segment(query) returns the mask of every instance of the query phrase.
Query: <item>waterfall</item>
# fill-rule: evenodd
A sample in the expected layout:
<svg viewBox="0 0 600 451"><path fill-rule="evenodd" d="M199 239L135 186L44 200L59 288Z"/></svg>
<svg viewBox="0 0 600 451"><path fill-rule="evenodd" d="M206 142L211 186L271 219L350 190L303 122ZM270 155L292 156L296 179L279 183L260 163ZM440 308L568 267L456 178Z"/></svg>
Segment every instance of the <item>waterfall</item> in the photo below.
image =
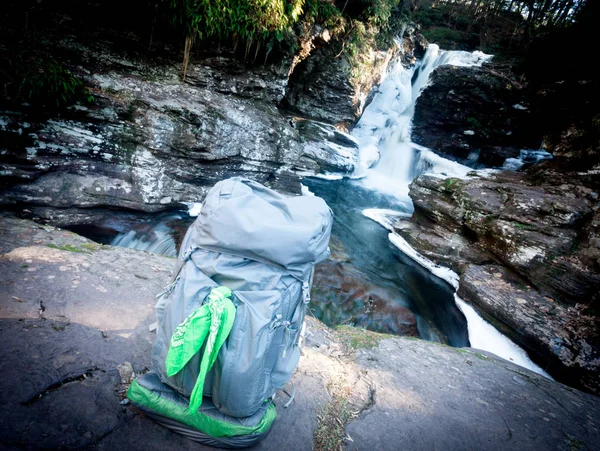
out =
<svg viewBox="0 0 600 451"><path fill-rule="evenodd" d="M359 141L359 155L360 165L355 174L363 179L363 184L368 188L391 195L405 202L408 198L408 186L415 177L425 172L430 172L448 175L463 176L472 169L440 157L426 148L411 142L411 126L417 99L429 82L430 75L440 65L471 66L479 66L492 57L481 52L441 51L437 45L431 44L422 60L409 69L404 68L400 61L396 62L391 71L379 87L377 93L372 102L366 109L352 134Z"/></svg>
<svg viewBox="0 0 600 451"><path fill-rule="evenodd" d="M131 230L125 233L121 233L112 240L111 245L130 248L154 253L174 257L177 255L177 250L176 243L173 237L171 228L161 222L153 225L147 230L141 231Z"/></svg>
<svg viewBox="0 0 600 451"><path fill-rule="evenodd" d="M404 68L398 61L380 86L371 104L367 107L352 134L359 141L360 165L356 172L364 187L395 198L399 206L413 208L408 194L409 185L414 178L425 172L447 176L465 177L472 169L439 156L428 149L411 142L411 126L417 99L429 82L430 76L437 67L444 65L466 66L479 66L492 57L479 52L441 51L437 45L431 44L421 62L409 69ZM472 346L490 352L545 376L549 377L543 370L529 359L525 351L499 332L482 318L473 308L455 295L455 302L466 318L469 337ZM405 240L395 233L390 233L389 240L405 254L436 275L451 284L454 288L458 289L458 275L449 269L436 265L416 252ZM369 209L362 212L365 216L381 224L392 232L393 219L406 213L379 209Z"/></svg>
<svg viewBox="0 0 600 451"><path fill-rule="evenodd" d="M202 207L202 203L194 202L183 203L188 207L187 215L190 217L185 219L185 213L176 213L160 214L152 219L139 224L132 230L119 234L111 241L110 245L136 249L154 253L174 257L178 256L177 242L174 236L175 230L174 224L179 224L181 229L180 232L184 232L191 219L198 216Z"/></svg>

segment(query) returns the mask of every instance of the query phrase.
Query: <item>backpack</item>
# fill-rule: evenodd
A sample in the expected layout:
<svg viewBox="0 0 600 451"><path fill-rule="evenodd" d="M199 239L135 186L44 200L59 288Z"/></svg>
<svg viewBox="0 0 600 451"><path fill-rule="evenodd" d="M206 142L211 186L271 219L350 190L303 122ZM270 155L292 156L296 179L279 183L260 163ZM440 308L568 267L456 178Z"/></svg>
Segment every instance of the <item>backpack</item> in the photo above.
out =
<svg viewBox="0 0 600 451"><path fill-rule="evenodd" d="M224 415L241 418L252 416L267 403L274 393L288 382L299 360L299 338L310 296L314 265L328 257L333 215L327 204L321 198L309 196L286 197L251 180L236 177L219 182L208 192L199 216L189 229L182 243L173 280L160 295L156 307L158 326L152 353L152 367L162 382L190 399L189 408L193 413L201 406L203 396L211 397L215 407Z"/></svg>

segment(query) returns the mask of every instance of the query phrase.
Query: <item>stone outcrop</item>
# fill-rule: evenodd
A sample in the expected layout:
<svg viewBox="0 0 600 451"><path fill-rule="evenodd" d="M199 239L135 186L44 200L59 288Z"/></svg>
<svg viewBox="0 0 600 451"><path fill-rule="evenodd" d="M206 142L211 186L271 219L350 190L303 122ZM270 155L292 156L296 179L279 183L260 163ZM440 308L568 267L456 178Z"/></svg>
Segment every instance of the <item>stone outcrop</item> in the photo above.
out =
<svg viewBox="0 0 600 451"><path fill-rule="evenodd" d="M438 67L432 75L430 84L417 100L413 122L412 140L447 158L459 161L472 167L501 167L506 158L518 157L521 149L538 149L542 140L542 135L537 128L531 125L533 120L525 90L518 82L498 70L491 64L485 64L482 68L447 66Z"/></svg>
<svg viewBox="0 0 600 451"><path fill-rule="evenodd" d="M40 218L52 221L54 217L82 216L77 209L92 217L102 209L113 208L150 212L181 208L181 203L201 200L208 188L224 178L239 175L249 177L283 192L300 193L300 176L324 172L350 172L357 157L357 144L336 136L331 144L321 143L321 150L309 139L302 139L290 120L278 112L276 105L282 97L287 78L272 66L249 68L227 56L211 57L190 66L187 81L181 82L177 65L159 58L153 64L144 56L124 54L105 45L66 39L52 45L69 54L69 62L82 73L94 95L94 104L74 106L59 114L44 116L27 109L0 111L0 202L4 207L29 208Z"/></svg>
<svg viewBox="0 0 600 451"><path fill-rule="evenodd" d="M532 109L536 117L537 124L544 134L544 147L560 161L556 166L560 171L568 170L586 178L586 184L594 183L597 189L600 184L598 174L600 167L600 105L594 100L600 96L600 85L597 72L581 70L588 67L586 59L579 59L580 67L556 72L538 69L537 74L538 79L534 78L529 89L532 93ZM538 54L537 59L546 57ZM595 32L590 29L590 34Z"/></svg>
<svg viewBox="0 0 600 451"><path fill-rule="evenodd" d="M358 163L358 142L350 135L341 131L329 124L312 120L308 120L300 118L292 118L291 120L298 132L303 149L303 156L302 163L309 169L316 172L340 172L351 173Z"/></svg>
<svg viewBox="0 0 600 451"><path fill-rule="evenodd" d="M360 61L343 50L352 43L341 42L341 47L330 42L319 41L310 56L296 66L291 74L285 96L282 102L283 107L302 116L349 128L358 120L369 100L369 95L374 87L378 85L393 59L400 58L404 64L408 66L415 63L417 57L423 57L428 43L418 32L415 26L411 24L404 32L402 46L395 46L389 49L379 49L374 39L367 49L362 49L360 57L365 59Z"/></svg>
<svg viewBox="0 0 600 451"><path fill-rule="evenodd" d="M563 184L541 183L523 173L500 172L484 176L473 173L466 180L423 176L416 179L411 186L410 194L415 206L415 213L410 222L399 222L395 230L424 255L461 273L459 294L472 303L514 340L526 348L558 379L593 392L600 391L600 338L596 310L600 286L599 235L600 231L598 194L589 188L563 179Z"/></svg>
<svg viewBox="0 0 600 451"><path fill-rule="evenodd" d="M4 387L0 392L0 439L3 449L41 448L116 449L198 449L197 445L149 420L129 404L125 396L130 377L147 371L154 334L148 327L154 320L154 294L168 282L174 260L144 252L99 245L69 232L0 214L0 306L2 310L0 364ZM284 393L277 401L278 417L270 434L255 448L261 450L308 449L328 438L337 447L345 445L349 449L470 449L495 450L509 447L530 450L595 449L600 442L597 419L600 414L599 398L554 382L487 353L469 349L458 349L420 340L370 333L351 328L336 332L308 317L306 343L294 377L295 399L289 409L283 408ZM340 406L347 410L338 416Z"/></svg>

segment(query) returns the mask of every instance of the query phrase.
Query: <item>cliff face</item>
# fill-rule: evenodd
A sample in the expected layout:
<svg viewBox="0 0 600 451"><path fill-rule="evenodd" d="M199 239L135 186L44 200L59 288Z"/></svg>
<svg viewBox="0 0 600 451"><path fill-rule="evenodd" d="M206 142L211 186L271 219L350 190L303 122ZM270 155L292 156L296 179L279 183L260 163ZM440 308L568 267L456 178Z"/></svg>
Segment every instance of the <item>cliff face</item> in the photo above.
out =
<svg viewBox="0 0 600 451"><path fill-rule="evenodd" d="M407 67L424 55L428 44L413 25L405 29L401 43L385 50L378 49L375 41L361 51L362 60L358 62L344 51L345 41L341 50L330 42L317 39L315 48L309 56L295 67L290 77L285 96L282 101L283 107L303 116L349 128L356 123L368 103L371 90L380 83L391 61L400 58Z"/></svg>
<svg viewBox="0 0 600 451"><path fill-rule="evenodd" d="M7 208L26 209L34 216L64 225L80 221L82 210L90 223L106 207L144 212L154 212L181 207L181 202L199 202L209 187L219 180L236 175L249 177L283 192L300 194L300 177L326 171L346 173L353 170L357 155L357 144L327 124L313 124L322 132L319 138L305 131L309 126L300 127L279 112L276 106L284 95L288 68L281 66L250 67L234 59L231 55L205 56L189 67L187 80L182 81L175 61L156 56L122 50L126 45L112 45L93 36L52 41L46 44L84 78L94 97L93 105L78 104L60 112L44 113L25 105L0 111L0 204Z"/></svg>
<svg viewBox="0 0 600 451"><path fill-rule="evenodd" d="M358 84L349 83L350 74L334 64L324 65L323 60L331 49L326 30L314 26L303 38L299 54L265 66L242 63L224 50L220 53L198 53L189 67L185 81L181 80L177 56L167 46L147 53L134 38L93 32L65 37L46 37L43 45L75 73L83 78L93 94L94 104L76 105L58 113L41 113L27 105L0 109L0 205L21 210L25 208L31 216L65 226L75 223L91 223L108 208L148 213L179 208L183 202L198 202L216 181L236 175L246 176L283 192L300 194L300 177L326 172L351 173L357 160L358 144L333 126L361 113L355 99L364 98L385 70L388 62L402 50L406 64L414 62L416 36L414 30L408 32L403 48L373 53L373 65L365 68L364 81ZM326 122L287 117L276 106L293 91L298 98L311 98L324 114L307 114ZM302 90L287 78L302 72L303 64L313 65L328 83L320 88L320 78L302 81ZM348 109L320 97L324 92L335 93L333 86L344 86L344 101Z"/></svg>
<svg viewBox="0 0 600 451"><path fill-rule="evenodd" d="M430 148L441 155L473 167L493 167L502 166L506 158L518 157L521 149L538 149L542 140L542 136L537 128L532 126L533 116L531 112L525 89L515 80L495 69L493 65L487 64L480 68L471 68L448 66L440 67L433 73L430 84L424 91L416 103L412 135L414 142Z"/></svg>
<svg viewBox="0 0 600 451"><path fill-rule="evenodd" d="M524 173L501 172L486 176L472 176L465 180L421 176L411 184L410 194L415 206L415 213L409 222L399 222L395 230L420 252L439 263L453 268L461 274L459 295L476 306L486 317L515 341L525 347L554 377L565 382L597 393L600 388L598 358L600 351L599 320L596 311L599 304L600 278L600 212L597 193L585 186L567 182L560 185L549 183L539 184Z"/></svg>

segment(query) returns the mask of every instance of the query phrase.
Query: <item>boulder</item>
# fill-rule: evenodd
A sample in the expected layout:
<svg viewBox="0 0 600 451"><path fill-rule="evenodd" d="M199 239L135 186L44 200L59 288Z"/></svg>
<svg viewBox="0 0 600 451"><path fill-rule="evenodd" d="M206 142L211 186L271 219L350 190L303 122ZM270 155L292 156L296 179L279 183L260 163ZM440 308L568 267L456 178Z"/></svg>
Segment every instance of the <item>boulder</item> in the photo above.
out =
<svg viewBox="0 0 600 451"><path fill-rule="evenodd" d="M292 118L291 120L299 134L302 151L302 161L303 165L316 171L339 173L352 173L358 163L358 142L350 135L340 130L329 124L321 122L299 118Z"/></svg>
<svg viewBox="0 0 600 451"><path fill-rule="evenodd" d="M573 307L564 305L548 296L542 296L536 289L501 265L469 265L461 276L458 294L483 312L484 316L517 343L524 347L544 369L561 382L595 393L600 393L600 336L598 332L599 321L585 314L584 310L580 305Z"/></svg>
<svg viewBox="0 0 600 451"><path fill-rule="evenodd" d="M593 190L577 183L577 177L559 184L550 179L541 180L525 173L511 172L498 172L485 175L470 173L466 179L444 178L422 175L411 184L410 193L416 210L410 221L399 221L394 229L420 252L435 261L462 273L458 292L516 342L523 346L556 378L572 385L597 393L600 388L597 365L600 349L597 308L600 288L598 196Z"/></svg>
<svg viewBox="0 0 600 451"><path fill-rule="evenodd" d="M592 190L581 185L537 185L520 173L500 172L487 176L473 175L465 180L453 178L447 179L425 175L418 178L411 184L410 194L415 206L416 218L424 217L451 233L461 235L467 247L476 247L530 281L542 294L554 297L565 303L591 303L597 293L600 281L597 264L589 255L595 255L593 249L598 246L591 230L597 228L593 219L598 208L598 203Z"/></svg>
<svg viewBox="0 0 600 451"><path fill-rule="evenodd" d="M435 70L428 85L416 102L412 133L412 141L429 148L440 155L473 167L501 167L506 158L518 157L521 149L538 149L542 140L542 133L536 128L530 126L533 116L528 105L525 89L509 73L505 73L488 63L482 67L468 67L442 66Z"/></svg>

